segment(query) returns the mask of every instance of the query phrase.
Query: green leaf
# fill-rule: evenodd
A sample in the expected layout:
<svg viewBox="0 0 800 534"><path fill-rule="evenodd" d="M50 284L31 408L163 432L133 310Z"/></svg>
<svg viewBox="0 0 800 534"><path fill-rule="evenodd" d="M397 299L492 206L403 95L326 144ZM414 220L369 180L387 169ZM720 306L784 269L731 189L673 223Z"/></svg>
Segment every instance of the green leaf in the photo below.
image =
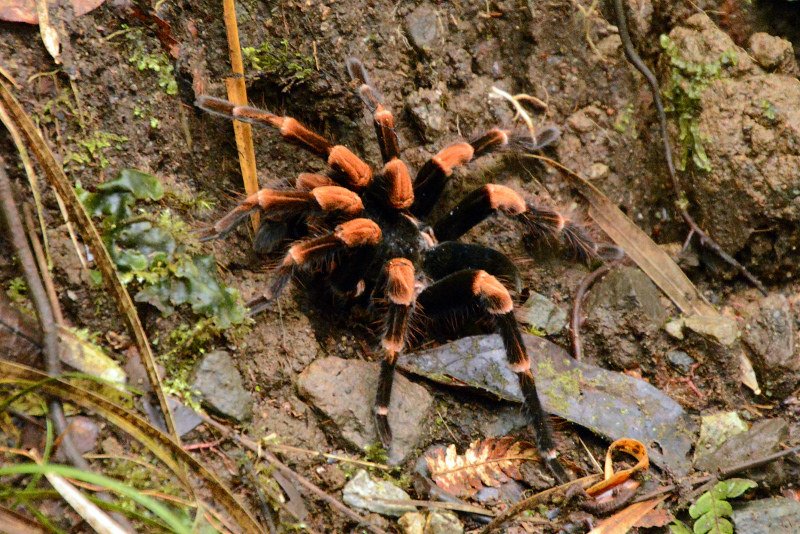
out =
<svg viewBox="0 0 800 534"><path fill-rule="evenodd" d="M693 518L697 518L702 515L711 513L717 516L730 515L732 509L729 503L716 497L710 492L706 492L697 500L695 504L690 507L689 513Z"/></svg>
<svg viewBox="0 0 800 534"><path fill-rule="evenodd" d="M692 532L683 522L676 519L669 525L669 529L671 534L692 534Z"/></svg>
<svg viewBox="0 0 800 534"><path fill-rule="evenodd" d="M121 171L116 179L99 185L96 193L86 192L79 183L75 186L79 197L93 216L104 215L103 227L103 240L125 284L136 280L142 288L134 297L136 301L151 304L165 315L173 312L176 306L191 305L193 312L210 318L217 329L224 329L243 322L247 313L239 303L239 295L237 291L219 282L216 277L216 265L214 257L188 254L192 246L186 243L184 225L170 217L154 217L141 210L134 215L134 205L137 199L160 199L164 192L159 179L149 174L129 169Z"/></svg>
<svg viewBox="0 0 800 534"><path fill-rule="evenodd" d="M141 199L160 200L164 193L163 186L157 177L138 170L130 169L124 169L118 174L117 178L111 181L102 183L97 188L98 192L103 192L107 193L116 192L125 192L132 193L136 199Z"/></svg>
<svg viewBox="0 0 800 534"><path fill-rule="evenodd" d="M693 533L698 534L733 534L733 526L727 518L732 514L732 506L726 499L737 497L749 489L756 486L755 482L745 479L731 479L719 482L709 491L700 496L690 508L689 513L692 518L697 519L693 527Z"/></svg>
<svg viewBox="0 0 800 534"><path fill-rule="evenodd" d="M757 487L757 484L752 480L737 478L736 478L718 482L711 491L716 495L721 496L721 498L737 498L749 489Z"/></svg>
<svg viewBox="0 0 800 534"><path fill-rule="evenodd" d="M102 286L103 282L103 278L102 273L98 270L92 269L89 274L90 280L94 286Z"/></svg>
<svg viewBox="0 0 800 534"><path fill-rule="evenodd" d="M91 217L106 216L111 224L114 225L130 217L132 213L132 207L135 200L132 194L126 192L100 193L90 193L81 189L77 189L78 195Z"/></svg>
<svg viewBox="0 0 800 534"><path fill-rule="evenodd" d="M733 527L730 521L722 517L715 517L711 514L706 514L696 521L693 528L694 534L733 534Z"/></svg>

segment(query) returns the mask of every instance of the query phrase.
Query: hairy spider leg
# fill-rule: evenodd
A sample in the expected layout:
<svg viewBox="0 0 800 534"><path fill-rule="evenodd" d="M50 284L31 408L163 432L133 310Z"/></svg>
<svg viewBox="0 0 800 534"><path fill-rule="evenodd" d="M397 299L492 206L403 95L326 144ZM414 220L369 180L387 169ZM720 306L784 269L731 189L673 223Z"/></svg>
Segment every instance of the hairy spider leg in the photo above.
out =
<svg viewBox="0 0 800 534"><path fill-rule="evenodd" d="M455 168L466 164L483 155L502 150L508 143L508 131L493 129L488 132L469 142L456 143L445 148L428 160L418 172L414 181L414 190L415 200L410 209L411 213L420 218L426 218L437 202Z"/></svg>
<svg viewBox="0 0 800 534"><path fill-rule="evenodd" d="M422 269L432 280L438 280L458 271L466 269L485 271L499 279L508 290L519 292L522 284L519 269L509 258L502 253L489 247L475 244L450 241L441 243L425 251L422 260Z"/></svg>
<svg viewBox="0 0 800 534"><path fill-rule="evenodd" d="M493 184L487 184L469 193L454 207L445 215L433 225L434 236L440 241L448 241L457 239L483 220L495 213L500 212L511 217L516 216L526 211L526 204L520 195L513 190L505 186Z"/></svg>
<svg viewBox="0 0 800 534"><path fill-rule="evenodd" d="M195 103L200 108L210 113L232 119L253 124L277 128L284 139L303 148L324 159L335 172L334 178L339 184L356 191L362 190L372 181L372 171L370 167L343 145L333 145L323 137L313 132L291 117L280 117L263 110L248 106L237 106L226 100L205 95L201 95Z"/></svg>
<svg viewBox="0 0 800 534"><path fill-rule="evenodd" d="M508 364L513 372L517 375L525 401L524 405L534 427L537 447L546 465L559 482L563 484L569 481L569 476L559 461L548 418L541 405L520 329L513 312L513 302L508 291L496 277L482 270L461 270L447 276L431 285L418 295L417 302L426 315L433 317L478 305L483 311L494 318L496 329L503 339Z"/></svg>
<svg viewBox="0 0 800 534"><path fill-rule="evenodd" d="M328 262L339 252L350 249L357 249L361 247L373 247L380 242L382 234L378 225L370 219L358 218L343 223L337 226L332 233L321 237L309 239L293 245L289 250L275 273L274 280L267 292L253 299L247 303L251 315L258 313L266 308L270 302L279 297L285 287L297 269L310 270L318 267Z"/></svg>
<svg viewBox="0 0 800 534"><path fill-rule="evenodd" d="M323 215L331 213L338 213L347 217L354 217L362 212L363 206L361 199L356 193L340 186L321 186L308 191L282 191L265 188L248 197L233 210L211 227L206 230L199 240L206 241L225 236L243 221L253 210L260 209L264 218L273 221L281 221L289 217L301 215Z"/></svg>
<svg viewBox="0 0 800 534"><path fill-rule="evenodd" d="M392 112L383 106L381 96L374 88L370 82L369 77L360 60L350 57L346 63L348 72L352 79L359 83L359 92L365 105L373 115L373 122L383 162L387 163L400 155L399 141L395 131L394 121Z"/></svg>
<svg viewBox="0 0 800 534"><path fill-rule="evenodd" d="M420 218L425 218L437 203L454 169L486 155L510 148L527 152L533 152L556 142L561 132L557 128L551 127L543 130L540 137L534 141L529 136L495 128L467 142L456 143L447 147L427 161L419 171L414 182L415 201L410 209L411 213Z"/></svg>
<svg viewBox="0 0 800 534"><path fill-rule="evenodd" d="M295 189L302 191L310 191L318 187L329 186L333 186L337 183L330 177L312 173L302 173L295 179Z"/></svg>
<svg viewBox="0 0 800 534"><path fill-rule="evenodd" d="M272 251L292 234L292 229L301 228L306 219L306 213L274 220L263 217L261 218L260 225L253 239L253 248L256 253L264 254ZM279 185L273 188L292 187L299 191L309 192L319 187L334 186L338 184L330 177L312 173L301 173L294 181L283 179L279 181ZM298 235L296 239L302 237Z"/></svg>
<svg viewBox="0 0 800 534"><path fill-rule="evenodd" d="M391 445L392 435L388 420L388 409L391 393L397 356L404 348L408 331L408 320L413 309L415 293L415 270L412 262L405 258L393 258L386 263L384 275L385 276L384 291L389 306L384 325L382 344L385 354L381 367L374 409L377 430L379 438L384 447L388 449Z"/></svg>
<svg viewBox="0 0 800 534"><path fill-rule="evenodd" d="M410 174L405 164L399 158L394 158L385 164L383 172L376 185L382 189L381 196L384 203L390 208L397 210L404 210L409 208L414 201L414 192Z"/></svg>
<svg viewBox="0 0 800 534"><path fill-rule="evenodd" d="M592 237L586 227L546 206L539 206L527 201L525 211L515 217L531 235L547 239L554 239L559 241L566 247L573 251L578 261L585 262L598 258L606 260L618 257L623 254L622 249L613 245L598 244Z"/></svg>
<svg viewBox="0 0 800 534"><path fill-rule="evenodd" d="M434 234L439 241L455 240L488 217L496 213L502 213L515 219L522 224L527 231L537 237L558 240L575 252L578 258L583 261L598 257L599 246L583 226L552 209L527 202L514 190L505 186L496 184L487 184L469 193L452 209L433 225Z"/></svg>

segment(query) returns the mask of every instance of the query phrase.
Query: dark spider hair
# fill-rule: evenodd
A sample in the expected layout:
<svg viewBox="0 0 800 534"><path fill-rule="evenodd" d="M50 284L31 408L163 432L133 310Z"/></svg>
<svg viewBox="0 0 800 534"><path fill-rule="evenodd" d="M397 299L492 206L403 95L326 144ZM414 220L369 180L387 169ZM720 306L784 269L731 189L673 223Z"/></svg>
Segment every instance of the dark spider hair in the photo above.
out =
<svg viewBox="0 0 800 534"><path fill-rule="evenodd" d="M241 121L278 128L283 138L325 159L330 167L326 174L301 174L290 189L263 189L249 197L202 235L204 241L224 236L255 210L261 210L263 221L255 240L257 247L267 251L285 238L289 220L306 221L313 237L295 241L278 267L271 288L248 304L253 313L262 310L281 293L296 271L319 271L327 275L327 283L341 295L367 295L384 310L382 345L384 352L374 410L379 438L388 450L392 438L387 416L397 354L405 348L411 318L416 315L434 317L475 307L490 318L503 340L509 365L519 378L528 413L535 429L537 447L548 468L562 484L570 479L559 461L548 420L541 406L509 290L518 289L521 279L517 268L505 255L491 248L455 241L493 213L501 213L519 222L528 234L563 240L582 259L597 257L598 246L583 227L549 208L526 201L512 189L496 183L477 188L431 225L426 222L455 169L487 154L511 149L530 153L554 142L560 134L556 127L540 131L536 139L495 128L471 140L450 145L428 160L412 179L407 167L399 158L400 150L392 113L383 106L360 61L351 57L347 62L348 73L360 84L359 93L372 114L384 167L378 173L342 145L333 145L291 118L203 95L195 104L205 111ZM312 230L335 225L332 231Z"/></svg>

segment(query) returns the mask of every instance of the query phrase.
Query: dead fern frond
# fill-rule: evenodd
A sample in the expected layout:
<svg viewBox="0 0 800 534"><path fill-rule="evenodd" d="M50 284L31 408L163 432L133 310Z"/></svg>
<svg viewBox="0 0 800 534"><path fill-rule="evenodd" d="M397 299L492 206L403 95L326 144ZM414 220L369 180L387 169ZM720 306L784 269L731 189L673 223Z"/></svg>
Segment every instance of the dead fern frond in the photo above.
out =
<svg viewBox="0 0 800 534"><path fill-rule="evenodd" d="M425 458L433 480L442 489L456 496L472 495L487 486L496 486L511 479L520 480L522 476L518 468L524 461L537 460L539 456L534 445L526 442L515 442L510 436L501 438L490 438L474 441L463 455L457 454L455 445L451 444L446 450L437 450L433 457Z"/></svg>

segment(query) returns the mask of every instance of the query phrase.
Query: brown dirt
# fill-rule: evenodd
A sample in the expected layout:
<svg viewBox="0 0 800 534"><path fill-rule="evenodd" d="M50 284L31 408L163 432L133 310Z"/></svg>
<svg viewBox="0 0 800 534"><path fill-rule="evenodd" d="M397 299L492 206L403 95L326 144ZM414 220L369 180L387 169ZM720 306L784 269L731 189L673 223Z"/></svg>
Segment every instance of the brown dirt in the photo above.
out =
<svg viewBox="0 0 800 534"><path fill-rule="evenodd" d="M255 105L294 117L373 162L380 159L372 128L355 91L348 84L343 59L351 55L361 58L397 120L403 158L413 169L448 144L498 124L510 126L514 115L506 103L486 98L493 84L512 93L527 93L548 103L547 111L533 113L538 125L557 124L564 134L554 154L564 165L591 177L607 196L659 243L681 242L686 236L666 173L652 98L642 79L625 60L614 28L597 12L585 18L577 8L589 9L590 1L544 2L508 0L434 3L427 6L435 15L435 36L428 47L417 49L409 40L407 24L419 14L417 2L309 0L277 3L241 2L237 8L242 46L266 44L289 51L289 59L268 75L247 74L248 96ZM211 213L171 195L161 203L200 229L230 210L242 188L232 128L222 120L205 115L192 107L198 85L208 94L224 97L229 64L221 4L212 1L159 3L157 15L168 22L180 48L175 57L168 55L152 26L141 22L124 0L111 0L80 19L65 14L55 22L64 48L64 65L53 65L34 26L0 22L0 64L20 85L17 95L60 158L82 153L88 160L64 165L69 178L90 188L128 167L155 174L173 191L218 202ZM295 395L295 376L317 357L375 358L374 326L338 313L333 316L297 286L284 293L275 310L260 316L242 341L217 340L233 352L246 383L256 397L256 419L249 431L255 438L274 433L286 444L328 452L337 444L325 434L325 424ZM48 189L45 196L59 297L69 322L92 331L124 331L111 302L86 280L72 254L53 193ZM468 240L491 245L521 260L524 284L566 308L588 270L537 248L534 262L511 223L495 218L470 233ZM492 181L512 185L528 196L545 192L559 204L580 213L580 202L558 175L538 165L503 156L460 171L440 205L447 206L478 185ZM247 231L242 230L205 248L217 258L224 280L249 298L266 286L271 276L250 253ZM261 186L323 167L318 160L283 143L274 132L254 130L256 156ZM715 272L731 270L715 260L688 273L711 300L733 315L756 300L744 281L721 282ZM647 39L645 60L652 64L660 52L657 36L693 12L673 10L654 0L655 13L643 8L633 33ZM474 425L492 408L483 401L466 405L440 393L446 415L459 438L468 439L477 427L461 426L460 417ZM167 95L155 70L138 70L135 59L145 53L163 56L174 69L178 93ZM188 311L166 321L152 308L140 306L150 337L166 339L170 326L192 320ZM28 187L10 136L0 131L0 152L21 195ZM314 503L312 524L319 532L342 532L350 525ZM339 487L313 474L321 461L295 454L291 464L332 492ZM670 344L664 333L655 346L638 338L621 344L634 360L645 342L648 354ZM791 277L769 279L770 291L792 298L800 287ZM109 147L87 152L80 144L96 137L98 131L120 136ZM18 273L4 255L0 257L0 284L5 289ZM703 403L687 399L687 408L726 407L735 401L720 395ZM656 384L669 384L664 366L643 365ZM291 63L312 64L310 75L300 80ZM420 123L419 105L441 121ZM127 27L142 31L135 40L128 39ZM605 357L590 345L588 357ZM748 403L766 403L744 393ZM586 40L586 25L596 50ZM780 239L780 227L769 235Z"/></svg>

